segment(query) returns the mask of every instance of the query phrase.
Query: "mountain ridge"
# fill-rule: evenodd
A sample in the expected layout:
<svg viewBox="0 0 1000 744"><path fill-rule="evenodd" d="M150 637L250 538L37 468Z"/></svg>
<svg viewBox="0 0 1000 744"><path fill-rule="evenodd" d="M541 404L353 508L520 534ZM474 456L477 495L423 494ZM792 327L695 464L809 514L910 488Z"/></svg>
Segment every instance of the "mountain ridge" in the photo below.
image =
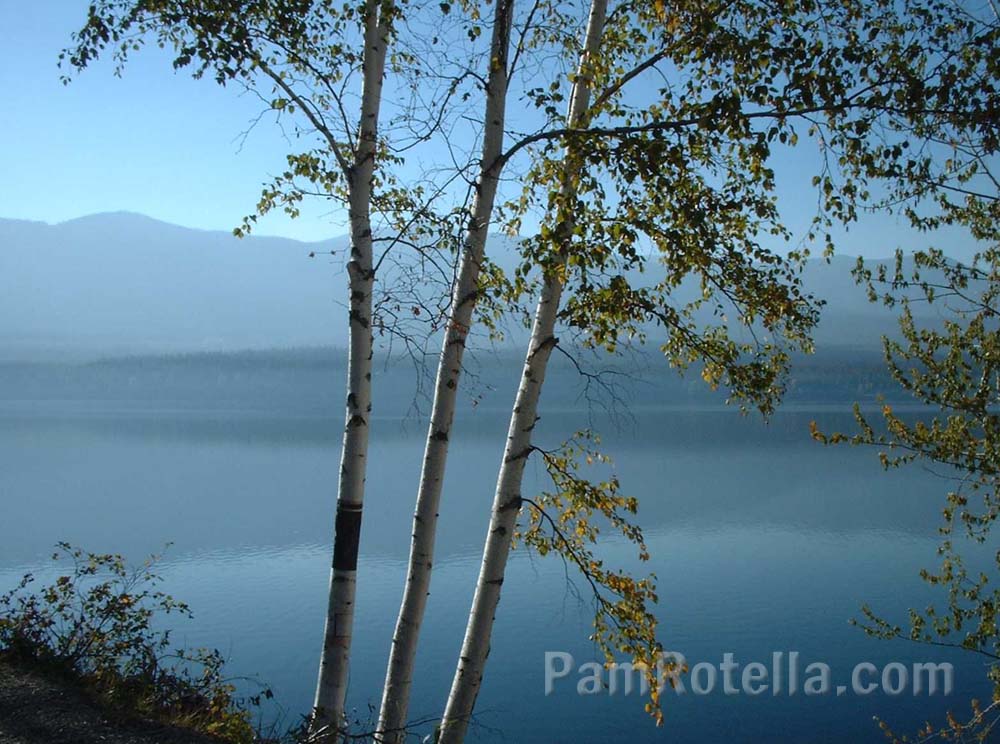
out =
<svg viewBox="0 0 1000 744"><path fill-rule="evenodd" d="M315 242L257 234L240 240L227 231L185 227L133 212L113 211L87 215L56 223L0 217L0 359L87 358L118 355L346 345L347 323L341 300L346 282L343 269L349 237L342 235ZM818 343L876 345L880 336L896 328L893 313L870 304L849 273L857 260L846 255L808 261L804 276L806 289L829 301L816 336ZM503 265L514 260L511 240L494 236L493 258Z"/></svg>

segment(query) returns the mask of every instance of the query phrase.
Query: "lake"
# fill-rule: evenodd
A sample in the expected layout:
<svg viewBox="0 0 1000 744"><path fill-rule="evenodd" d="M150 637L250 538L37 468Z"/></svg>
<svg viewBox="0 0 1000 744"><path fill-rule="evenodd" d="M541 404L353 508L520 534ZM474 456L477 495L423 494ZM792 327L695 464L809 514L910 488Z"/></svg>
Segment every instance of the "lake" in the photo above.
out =
<svg viewBox="0 0 1000 744"><path fill-rule="evenodd" d="M967 712L969 698L989 694L981 661L971 655L869 638L848 623L863 602L902 622L908 606L931 598L918 576L919 568L933 565L938 517L948 481L917 466L885 474L872 451L820 447L808 438L810 419L829 429L849 429L850 416L830 405L824 409L789 408L767 423L716 408L635 409L632 419L596 421L626 493L641 497L640 515L653 559L641 567L630 546L611 538L597 549L607 563L658 574L663 644L694 662L720 663L727 652L738 662L771 662L773 652L799 652L802 668L814 661L829 663L835 684L849 683L854 665L948 661L956 665L952 695L826 695L665 694L665 724L655 728L639 695L577 695L575 670L544 695L545 652L570 652L576 665L598 658L587 637L593 612L578 578L556 558L513 554L471 740L533 743L618 741L655 742L883 741L872 716L881 716L902 733L911 733L925 720L941 722L946 709ZM257 675L274 689L277 704L265 712L291 723L310 706L325 607L340 431L335 411L285 413L238 408L8 400L0 410L0 591L29 571L52 577L49 555L57 540L138 560L172 542L161 565L166 590L191 604L196 618L177 627L176 642L221 649L234 675ZM443 707L459 649L480 556L506 422L500 409L465 412L458 420L442 507L437 559L410 712L413 720L435 716ZM403 579L424 428L417 417L375 418L362 545L350 702L360 720L377 704ZM542 436L549 443L588 424L587 413L564 408L544 415ZM528 494L544 480L537 463L529 467Z"/></svg>

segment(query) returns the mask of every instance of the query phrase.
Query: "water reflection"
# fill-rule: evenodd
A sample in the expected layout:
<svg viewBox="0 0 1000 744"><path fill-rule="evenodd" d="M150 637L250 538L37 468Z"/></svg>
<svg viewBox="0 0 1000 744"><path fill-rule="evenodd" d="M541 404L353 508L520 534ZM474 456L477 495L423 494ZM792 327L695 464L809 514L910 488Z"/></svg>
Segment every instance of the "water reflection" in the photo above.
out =
<svg viewBox="0 0 1000 744"><path fill-rule="evenodd" d="M56 539L139 557L173 541L164 570L167 588L194 606L197 618L177 635L184 644L217 646L230 655L235 673L258 673L275 686L280 701L294 712L308 707L322 622L340 431L334 419L239 412L119 411L113 412L10 410L0 417L0 586L7 586L25 569L41 566ZM647 531L660 588L665 639L690 659L718 661L726 650L747 661L768 659L773 650L797 650L848 675L853 663L925 656L931 661L951 656L870 640L846 624L863 599L892 612L924 598L916 572L932 558L936 520L946 483L918 468L883 474L872 452L822 448L808 439L808 422L818 417L828 429L849 427L849 416L837 412L785 411L766 426L725 411L644 411L617 429L598 419L626 491L642 498L641 522ZM623 729L631 741L877 740L870 717L877 713L915 723L983 690L981 665L962 657L955 699L871 698L794 699L688 698L670 702L666 729L652 728L638 698L579 698L570 690L542 696L543 651L568 649L581 661L595 654L587 640L591 609L572 592L562 564L517 554L505 585L486 685L481 696L479 738L524 742L621 740ZM502 414L481 411L459 419L442 507L438 556L412 711L415 717L440 711L461 640L505 426ZM352 701L363 715L377 696L402 584L424 428L419 420L379 419L375 423L363 548L358 637L352 674ZM585 416L564 410L545 415L539 435L550 443L588 423ZM636 568L631 547L612 541L601 548L609 563ZM529 489L540 485L543 473L529 467Z"/></svg>

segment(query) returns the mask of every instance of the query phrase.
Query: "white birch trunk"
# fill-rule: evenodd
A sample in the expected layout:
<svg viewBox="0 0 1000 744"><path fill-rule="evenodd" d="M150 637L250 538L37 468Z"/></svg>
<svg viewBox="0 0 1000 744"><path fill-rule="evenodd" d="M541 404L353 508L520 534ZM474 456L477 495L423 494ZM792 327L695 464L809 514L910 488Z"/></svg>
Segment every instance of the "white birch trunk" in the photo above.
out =
<svg viewBox="0 0 1000 744"><path fill-rule="evenodd" d="M355 604L356 575L366 475L371 410L373 247L370 208L377 141L378 121L388 39L388 24L381 0L366 0L362 94L358 139L353 163L348 175L351 258L347 266L349 278L349 348L345 427L342 449L328 606L314 707L313 732L336 741L336 730L343 725Z"/></svg>
<svg viewBox="0 0 1000 744"><path fill-rule="evenodd" d="M532 331L522 377L511 416L507 440L499 473L483 558L458 665L441 724L439 744L459 744L463 742L481 685L490 644L492 629L521 502L521 488L525 463L532 450L532 432L537 421L537 408L550 356L558 341L554 335L562 291L566 256L564 252L560 264L547 272L534 318ZM607 12L607 0L592 0L584 47L570 103L567 125L571 128L584 127L590 100L592 80L587 71L587 61L598 52ZM575 146L570 144L567 149L563 187L564 205L574 195L573 176L576 165L572 156Z"/></svg>
<svg viewBox="0 0 1000 744"><path fill-rule="evenodd" d="M436 378L435 391L415 509L407 579L391 647L379 719L377 741L395 744L404 740L414 663L431 577L439 506L466 340L477 301L479 276L500 176L506 105L509 44L514 0L497 0L494 19L490 53L491 67L488 75L481 165L453 294L449 321L441 350Z"/></svg>

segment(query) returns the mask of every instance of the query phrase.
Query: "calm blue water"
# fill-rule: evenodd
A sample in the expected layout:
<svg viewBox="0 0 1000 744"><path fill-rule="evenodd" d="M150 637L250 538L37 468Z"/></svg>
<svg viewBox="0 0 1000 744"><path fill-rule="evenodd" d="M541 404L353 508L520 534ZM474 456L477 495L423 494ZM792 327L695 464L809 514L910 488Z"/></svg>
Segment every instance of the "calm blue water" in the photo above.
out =
<svg viewBox="0 0 1000 744"><path fill-rule="evenodd" d="M694 661L720 662L725 651L741 662L768 662L773 651L800 651L802 665L819 660L831 665L835 684L848 682L856 662L953 661L956 687L951 697L883 696L700 696L666 697L666 725L654 727L638 695L579 697L573 675L543 695L544 653L568 650L578 664L596 658L588 637L592 609L578 598L560 560L515 553L505 586L473 738L478 741L541 742L655 742L882 741L871 717L878 714L906 732L986 693L982 663L968 655L870 639L847 623L864 601L902 621L907 607L928 597L916 573L933 562L937 520L947 482L917 467L884 474L871 451L821 448L808 438L808 422L815 417L829 428L848 427L848 419L834 411L785 411L767 426L727 411L646 411L617 430L601 426L625 491L642 498L641 514L658 580L664 644ZM323 618L340 429L336 420L234 411L134 410L49 404L8 406L0 414L0 591L29 569L45 574L53 542L63 539L95 551L119 551L137 560L173 541L162 568L167 590L190 603L197 617L177 630L178 642L219 648L229 656L232 673L257 675L272 686L289 723L310 704ZM440 525L439 549L410 714L415 720L441 712L468 612L506 422L500 414L483 411L462 417L453 445ZM362 720L377 703L402 583L424 427L420 421L379 418L375 423L361 564L351 700ZM583 413L563 412L545 416L545 432L570 432L588 423ZM599 548L608 563L636 568L630 547L611 540Z"/></svg>

